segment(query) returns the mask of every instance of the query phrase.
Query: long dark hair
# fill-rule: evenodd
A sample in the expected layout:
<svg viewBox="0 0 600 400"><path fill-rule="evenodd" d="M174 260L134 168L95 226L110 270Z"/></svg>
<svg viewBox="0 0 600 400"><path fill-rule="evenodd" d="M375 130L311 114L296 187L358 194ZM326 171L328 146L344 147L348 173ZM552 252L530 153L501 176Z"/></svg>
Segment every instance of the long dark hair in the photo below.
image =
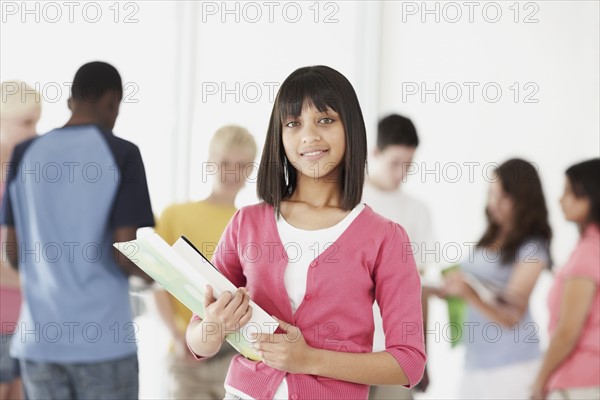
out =
<svg viewBox="0 0 600 400"><path fill-rule="evenodd" d="M565 171L574 193L577 198L588 198L590 201L590 213L588 217L587 223L592 223L600 225L600 158L596 158L573 165Z"/></svg>
<svg viewBox="0 0 600 400"><path fill-rule="evenodd" d="M532 164L521 159L511 159L499 166L495 171L504 191L513 201L512 228L502 244L501 255L501 262L512 265L514 261L520 245L529 238L540 238L546 241L546 246L550 246L552 232L548 220L548 213L540 179L536 169ZM486 213L488 224L487 228L478 243L478 247L490 246L497 239L500 232L500 226L494 222L486 207Z"/></svg>
<svg viewBox="0 0 600 400"><path fill-rule="evenodd" d="M367 149L366 130L359 102L351 83L340 73L329 67L320 65L296 69L282 84L275 99L257 177L257 197L270 204L279 212L281 202L294 192L297 182L297 171L286 158L282 137L282 129L284 118L300 115L304 104L308 102L321 112L331 109L339 114L345 131L345 156L340 166L341 180L341 207L345 210L351 210L361 201L367 157Z"/></svg>

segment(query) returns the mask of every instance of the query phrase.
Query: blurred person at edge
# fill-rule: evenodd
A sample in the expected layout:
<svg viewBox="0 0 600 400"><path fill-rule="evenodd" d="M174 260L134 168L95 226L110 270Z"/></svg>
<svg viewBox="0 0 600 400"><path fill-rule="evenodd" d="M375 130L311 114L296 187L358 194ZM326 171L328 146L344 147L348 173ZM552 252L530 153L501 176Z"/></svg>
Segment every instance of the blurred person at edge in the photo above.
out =
<svg viewBox="0 0 600 400"><path fill-rule="evenodd" d="M412 162L420 140L412 120L397 114L393 114L379 120L376 148L372 150L369 165L369 171L365 178L362 200L369 205L377 212L404 227L412 241L418 249L423 248L431 249L435 248L430 212L423 202L402 190L402 185L405 181L408 168ZM395 399L413 399L412 391L403 386L385 385L372 385L368 397L373 400ZM375 325L374 344L374 351L384 350L385 346L381 314L378 305L375 301L373 308ZM429 290L424 284L422 291L423 318L426 330ZM421 275L425 274L426 266L425 260L416 256L423 253L415 250L415 259ZM412 390L425 391L429 384L428 374L427 369L420 383Z"/></svg>
<svg viewBox="0 0 600 400"><path fill-rule="evenodd" d="M21 143L14 148L11 163L15 167L8 172L6 192L2 205L1 224L7 228L3 256L12 267L19 269L23 296L18 325L19 340L12 340L10 354L19 359L26 396L30 399L80 399L87 398L136 399L138 395L138 364L135 331L129 300L129 275L137 275L150 284L151 279L113 247L113 243L136 239L137 228L154 225L143 161L137 145L114 135L113 131L123 96L122 80L117 70L110 64L97 61L82 65L75 74L68 103L71 115L66 124L47 133Z"/></svg>
<svg viewBox="0 0 600 400"><path fill-rule="evenodd" d="M14 167L8 165L14 148L18 143L36 136L36 127L41 115L42 96L25 82L15 80L2 82L0 92L1 99L0 110L0 161L2 178L0 184L0 205L4 195L8 168ZM2 258L0 262L0 382L0 400L13 399L19 399L23 397L18 360L11 357L9 351L11 339L16 329L21 301L20 285L17 271L9 267ZM4 236L4 227L0 226L0 241Z"/></svg>
<svg viewBox="0 0 600 400"><path fill-rule="evenodd" d="M532 398L553 400L566 399L600 399L600 205L600 159L596 158L574 165L567 169L564 193L560 200L565 219L578 225L581 236L567 263L558 271L552 288L548 296L548 306L550 313L549 332L551 336L550 343L532 389Z"/></svg>
<svg viewBox="0 0 600 400"><path fill-rule="evenodd" d="M548 219L548 213L540 179L535 165L520 159L510 159L495 169L494 178L489 187L486 211L488 226L471 255L460 263L460 270L445 274L445 283L440 295L459 297L466 301L466 312L462 329L462 342L465 346L465 369L460 388L460 399L527 399L533 380L532 371L537 369L541 360L537 325L533 319L529 309L530 296L542 272L551 267L549 248L552 234ZM468 282L468 276L473 277L490 289L492 296L480 296Z"/></svg>
<svg viewBox="0 0 600 400"><path fill-rule="evenodd" d="M226 226L237 209L234 204L237 196L252 172L257 150L257 145L252 135L244 128L232 124L221 128L214 134L209 146L209 153L208 166L203 170L215 172L211 194L204 200L171 205L164 210L157 222L155 230L163 239L171 245L183 235L193 243L208 259L212 258L217 244ZM188 308L163 289L156 289L155 296L158 310L172 337L172 343L168 361L170 379L169 394L170 399L222 399L225 395L224 383L232 356L238 352L226 342L216 355L198 364L187 347L185 335L192 313Z"/></svg>

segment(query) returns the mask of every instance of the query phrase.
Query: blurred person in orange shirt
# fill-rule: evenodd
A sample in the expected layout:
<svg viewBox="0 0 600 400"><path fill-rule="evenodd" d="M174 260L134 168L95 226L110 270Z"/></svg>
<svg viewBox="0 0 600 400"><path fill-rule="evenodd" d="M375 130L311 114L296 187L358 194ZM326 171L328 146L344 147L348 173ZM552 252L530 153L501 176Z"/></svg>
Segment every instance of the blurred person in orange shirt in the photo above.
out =
<svg viewBox="0 0 600 400"><path fill-rule="evenodd" d="M211 194L205 200L172 205L164 210L156 225L156 232L171 245L183 234L210 260L222 233L236 210L235 199L253 170L257 149L253 136L244 128L233 125L221 127L214 135L210 143L208 162L203 170L215 174ZM222 399L225 395L224 383L231 358L237 352L227 343L216 356L199 364L194 359L187 347L185 336L186 329L193 313L184 305L164 290L160 289L154 292L159 312L172 337L172 342L168 365L170 378L169 397L173 399Z"/></svg>

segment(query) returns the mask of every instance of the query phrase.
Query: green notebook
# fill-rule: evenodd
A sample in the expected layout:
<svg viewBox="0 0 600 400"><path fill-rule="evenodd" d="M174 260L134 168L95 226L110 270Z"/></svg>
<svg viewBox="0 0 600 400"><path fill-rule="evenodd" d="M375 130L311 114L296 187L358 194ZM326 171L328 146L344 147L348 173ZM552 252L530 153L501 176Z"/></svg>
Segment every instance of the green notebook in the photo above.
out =
<svg viewBox="0 0 600 400"><path fill-rule="evenodd" d="M131 241L113 244L115 247L194 313L204 318L204 297L206 284L210 284L213 288L215 297L226 291L234 292L237 288L224 276L183 236L171 247L156 233L143 238ZM251 346L250 333L265 333L272 334L278 326L278 322L254 302L250 301L252 309L252 319L239 330L226 336L227 341L246 358L259 362L261 358Z"/></svg>
<svg viewBox="0 0 600 400"><path fill-rule="evenodd" d="M450 297L446 298L448 310L449 324L449 338L452 349L453 348L460 344L462 336L462 331L464 327L464 321L466 310L466 303L461 297ZM449 273L460 269L460 264L455 264L441 271L442 275L443 276Z"/></svg>

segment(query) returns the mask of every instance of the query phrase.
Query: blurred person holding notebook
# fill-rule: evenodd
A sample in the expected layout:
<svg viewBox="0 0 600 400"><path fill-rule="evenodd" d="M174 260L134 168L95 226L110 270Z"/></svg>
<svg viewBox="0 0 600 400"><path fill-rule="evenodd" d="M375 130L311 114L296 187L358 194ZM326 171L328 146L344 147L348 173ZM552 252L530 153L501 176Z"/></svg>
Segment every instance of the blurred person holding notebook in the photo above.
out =
<svg viewBox="0 0 600 400"><path fill-rule="evenodd" d="M548 305L550 313L549 331L551 336L550 343L532 389L531 399L566 400L570 399L589 400L600 398L600 196L600 159L596 158L572 166L566 170L566 179L564 193L560 202L565 218L577 225L581 236L566 264L557 272L553 286L548 296Z"/></svg>
<svg viewBox="0 0 600 400"><path fill-rule="evenodd" d="M19 143L36 136L36 127L40 118L42 101L40 93L23 81L6 81L1 84L0 95L2 100L0 106L0 160L2 167L0 189L0 205L4 196L8 168L15 168L10 165L6 168L11 158L14 147ZM17 327L18 316L21 303L21 297L18 272L11 268L2 260L0 267L0 323L1 327L0 338L0 400L11 399L19 399L23 396L18 361L10 356L9 351L11 339ZM4 239L4 227L0 226L0 241Z"/></svg>
<svg viewBox="0 0 600 400"><path fill-rule="evenodd" d="M371 206L375 211L401 225L407 232L419 255L425 254L425 249L435 249L430 212L425 204L420 200L408 194L403 190L402 185L406 180L408 170L413 161L415 153L419 144L419 139L415 126L411 120L398 114L392 114L380 120L378 124L377 143L372 152L369 164L369 171L365 178L362 200ZM392 399L396 400L413 398L411 391L402 386L372 386L369 398L375 400ZM381 350L385 348L385 338L383 332L382 320L379 307L375 302L374 309L375 330L374 343L374 350ZM423 291L423 317L426 324L428 309L427 305L428 291L424 286ZM421 276L425 273L427 261L422 257L416 256L416 260ZM426 370L423 378L415 390L425 391L429 383L429 378Z"/></svg>
<svg viewBox="0 0 600 400"><path fill-rule="evenodd" d="M229 125L218 129L210 142L208 162L205 171L215 172L211 194L205 200L172 205L165 209L157 222L156 231L170 246L183 234L210 260L218 242L227 224L236 210L235 199L252 172L257 150L257 145L252 135L245 129L239 126ZM225 396L224 382L231 357L237 353L229 344L225 343L220 352L214 357L201 364L196 363L188 349L185 339L186 330L193 313L184 305L163 289L156 289L155 296L159 312L172 337L172 342L168 365L170 378L169 395L171 399L221 399Z"/></svg>
<svg viewBox="0 0 600 400"><path fill-rule="evenodd" d="M441 290L442 296L459 297L466 301L466 312L462 329L462 342L466 346L464 375L459 399L526 399L534 379L531 372L538 368L541 358L541 351L539 347L538 328L529 311L529 299L540 274L551 266L549 250L551 234L545 200L540 179L535 166L521 159L510 159L496 168L494 178L489 186L486 214L488 223L484 233L468 259L460 262L460 269L445 274L445 284ZM485 296L483 291L470 285L476 282L486 286L495 296Z"/></svg>

